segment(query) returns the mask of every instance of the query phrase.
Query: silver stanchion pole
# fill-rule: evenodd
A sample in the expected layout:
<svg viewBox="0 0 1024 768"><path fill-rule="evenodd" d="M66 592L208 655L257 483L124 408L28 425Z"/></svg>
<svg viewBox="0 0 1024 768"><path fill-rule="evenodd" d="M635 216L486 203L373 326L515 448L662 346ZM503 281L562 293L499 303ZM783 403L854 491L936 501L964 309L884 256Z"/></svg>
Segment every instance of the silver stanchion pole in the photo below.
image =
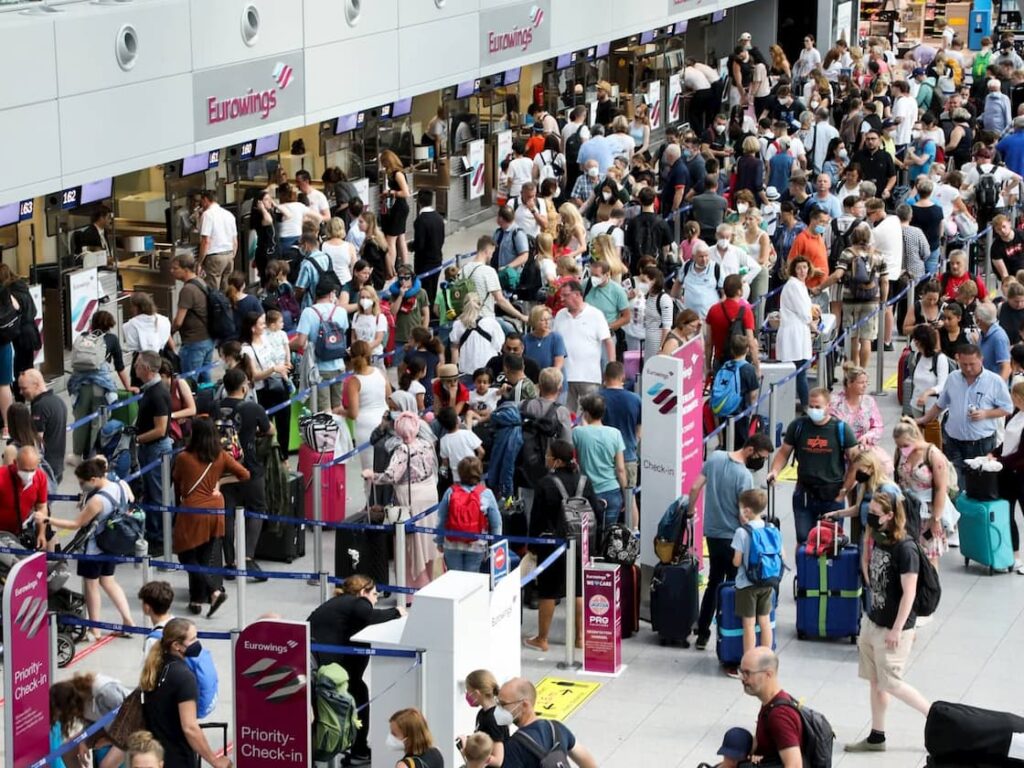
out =
<svg viewBox="0 0 1024 768"><path fill-rule="evenodd" d="M772 441L773 447L773 455L776 448L778 448L775 441L776 427L775 423L777 417L776 386L774 382L770 384L768 400L768 433L769 437Z"/></svg>
<svg viewBox="0 0 1024 768"><path fill-rule="evenodd" d="M168 453L161 456L162 504L164 508L162 512L163 546L162 556L165 561L171 561L172 554L173 520L170 508L174 503L172 485L172 454Z"/></svg>
<svg viewBox="0 0 1024 768"><path fill-rule="evenodd" d="M322 466L314 463L312 477L314 493L313 497L314 569L317 574L320 591L321 604L328 599L328 586L323 565L323 529L321 523L323 519L322 500L323 491L322 474Z"/></svg>
<svg viewBox="0 0 1024 768"><path fill-rule="evenodd" d="M234 511L235 532L235 558L236 568L239 561L246 562L246 543L244 510L236 507ZM236 581L237 627L239 631L245 627L247 576L238 575Z"/></svg>
<svg viewBox="0 0 1024 768"><path fill-rule="evenodd" d="M565 553L566 561L566 593L565 604L566 608L565 635L565 659L557 665L561 669L572 669L576 667L574 655L574 646L576 634L575 623L576 601L575 597L576 587L577 541L570 539Z"/></svg>
<svg viewBox="0 0 1024 768"><path fill-rule="evenodd" d="M827 354L825 349L827 345L819 341L819 349L817 353L816 369L817 385L820 388L827 388Z"/></svg>
<svg viewBox="0 0 1024 768"><path fill-rule="evenodd" d="M56 673L59 667L58 654L58 618L57 614L51 612L48 617L49 654L50 668L49 676L51 680ZM7 706L11 706L10 702Z"/></svg>
<svg viewBox="0 0 1024 768"><path fill-rule="evenodd" d="M876 343L876 386L875 390L872 394L875 396L881 396L885 394L884 389L884 335L881 330L884 324L884 316L886 305L880 304L878 312L878 321L879 331Z"/></svg>
<svg viewBox="0 0 1024 768"><path fill-rule="evenodd" d="M395 585L402 587L407 586L406 579L406 570L407 550L406 546L408 533L404 522L399 522L394 525L395 539ZM397 605L404 608L408 602L406 593L400 591L397 595Z"/></svg>
<svg viewBox="0 0 1024 768"><path fill-rule="evenodd" d="M984 279L987 290L991 288L991 278L993 274L991 255L991 250L993 239L993 232L990 225L985 233L984 244L985 277Z"/></svg>
<svg viewBox="0 0 1024 768"><path fill-rule="evenodd" d="M735 437L736 419L735 417L731 417L727 420L725 432L725 450L730 451L734 450L736 443Z"/></svg>

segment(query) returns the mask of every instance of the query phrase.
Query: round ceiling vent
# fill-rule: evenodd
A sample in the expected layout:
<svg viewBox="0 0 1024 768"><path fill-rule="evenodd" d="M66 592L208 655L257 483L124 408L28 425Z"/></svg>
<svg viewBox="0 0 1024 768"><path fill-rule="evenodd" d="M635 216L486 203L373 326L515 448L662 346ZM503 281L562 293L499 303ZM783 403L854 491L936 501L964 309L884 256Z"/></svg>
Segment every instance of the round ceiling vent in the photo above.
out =
<svg viewBox="0 0 1024 768"><path fill-rule="evenodd" d="M133 25L125 24L120 27L115 39L115 57L120 68L124 71L130 71L135 65L137 60L139 44L138 34Z"/></svg>
<svg viewBox="0 0 1024 768"><path fill-rule="evenodd" d="M351 26L355 27L361 17L361 0L344 0L344 8L346 21Z"/></svg>
<svg viewBox="0 0 1024 768"><path fill-rule="evenodd" d="M247 46L252 47L258 41L261 20L259 10L255 5L249 4L243 10L241 17L241 33L243 41Z"/></svg>
<svg viewBox="0 0 1024 768"><path fill-rule="evenodd" d="M434 0L434 4L438 9L442 9L445 5L447 0Z"/></svg>

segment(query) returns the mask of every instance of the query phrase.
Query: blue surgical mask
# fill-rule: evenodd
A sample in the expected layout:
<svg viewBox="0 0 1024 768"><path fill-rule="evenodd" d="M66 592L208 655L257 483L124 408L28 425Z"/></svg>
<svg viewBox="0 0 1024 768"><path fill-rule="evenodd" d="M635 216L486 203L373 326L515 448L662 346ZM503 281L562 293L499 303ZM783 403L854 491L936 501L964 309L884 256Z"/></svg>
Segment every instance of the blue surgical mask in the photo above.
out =
<svg viewBox="0 0 1024 768"><path fill-rule="evenodd" d="M810 407L806 409L806 414L815 424L819 424L825 421L826 415L825 409L821 408L814 408Z"/></svg>
<svg viewBox="0 0 1024 768"><path fill-rule="evenodd" d="M826 227L820 224L819 225L815 225L814 230L816 234L823 235L826 231Z"/></svg>

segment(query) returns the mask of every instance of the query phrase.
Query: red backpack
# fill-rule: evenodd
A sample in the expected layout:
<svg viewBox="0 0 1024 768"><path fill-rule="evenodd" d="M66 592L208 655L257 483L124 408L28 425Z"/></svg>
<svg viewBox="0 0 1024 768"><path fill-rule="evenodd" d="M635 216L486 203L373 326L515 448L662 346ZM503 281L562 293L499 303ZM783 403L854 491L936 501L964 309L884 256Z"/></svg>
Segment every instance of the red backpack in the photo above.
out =
<svg viewBox="0 0 1024 768"><path fill-rule="evenodd" d="M387 332L382 343L385 356L385 366L390 367L393 363L392 359L396 343L396 323L395 318L391 310L390 302L386 298L380 302L381 313L385 316L387 325Z"/></svg>
<svg viewBox="0 0 1024 768"><path fill-rule="evenodd" d="M456 483L452 486L449 500L448 517L445 529L451 531L456 531L468 533L486 533L488 528L487 520L481 508L481 496L486 487L482 484L477 484L471 491L467 491L461 483ZM473 541L473 539L454 536L445 536L454 541Z"/></svg>

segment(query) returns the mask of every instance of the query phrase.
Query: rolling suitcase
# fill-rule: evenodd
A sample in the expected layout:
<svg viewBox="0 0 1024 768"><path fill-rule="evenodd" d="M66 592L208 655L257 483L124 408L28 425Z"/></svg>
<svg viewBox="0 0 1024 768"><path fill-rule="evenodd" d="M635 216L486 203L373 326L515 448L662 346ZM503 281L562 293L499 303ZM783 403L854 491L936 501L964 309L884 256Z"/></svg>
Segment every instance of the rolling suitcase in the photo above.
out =
<svg viewBox="0 0 1024 768"><path fill-rule="evenodd" d="M856 643L859 632L862 607L862 595L859 552L856 547L848 546L838 550L834 557L809 555L802 547L796 552L796 578L794 584L797 613L796 620L798 639L848 637L851 643Z"/></svg>
<svg viewBox="0 0 1024 768"><path fill-rule="evenodd" d="M718 588L716 619L716 652L719 662L726 666L738 666L743 654L743 642L742 619L736 614L735 605L736 590L734 581L725 581ZM773 589L771 620L771 627L775 630L775 610L778 600L778 591ZM772 650L777 646L777 635L773 632ZM760 627L755 623L755 634L760 638Z"/></svg>
<svg viewBox="0 0 1024 768"><path fill-rule="evenodd" d="M960 541L960 550L967 566L973 560L988 567L990 575L997 570L1010 570L1014 563L1014 555L1011 542L1009 524L1010 507L1007 501L1001 499L993 501L980 501L969 497L962 492L955 503L960 516L958 526Z"/></svg>
<svg viewBox="0 0 1024 768"><path fill-rule="evenodd" d="M682 556L671 564L658 563L655 567L651 585L650 604L652 629L659 634L659 640L662 645L676 643L688 648L688 638L696 622L699 611L698 579L699 569L697 561L690 553L693 539L692 520L684 528L686 541L681 548Z"/></svg>
<svg viewBox="0 0 1024 768"><path fill-rule="evenodd" d="M924 742L929 754L929 765L953 767L996 768L1024 765L1024 759L1012 759L1010 754L1020 754L1019 734L1024 733L1024 718L1011 713L983 709L959 703L935 701L929 711L925 724Z"/></svg>
<svg viewBox="0 0 1024 768"><path fill-rule="evenodd" d="M199 722L199 727L204 731L213 730L220 731L222 736L221 747L220 751L215 754L218 756L227 755L231 748L228 739L228 722L211 722ZM195 764L197 768L201 768L203 761L197 754ZM208 743L213 744L210 738L206 738Z"/></svg>
<svg viewBox="0 0 1024 768"><path fill-rule="evenodd" d="M639 564L620 565L621 633L621 638L628 638L639 632L640 622L640 592L641 574Z"/></svg>
<svg viewBox="0 0 1024 768"><path fill-rule="evenodd" d="M387 584L389 577L389 541L392 537L389 532L346 527L336 529L335 544L335 576L342 579L355 574L367 575L378 584ZM369 510L365 510L349 517L346 523L365 524L370 522Z"/></svg>
<svg viewBox="0 0 1024 768"><path fill-rule="evenodd" d="M305 526L276 521L265 521L256 546L255 555L256 559L289 563L305 555ZM303 477L300 473L289 473L289 482L288 486L290 517L305 519L304 496L302 491Z"/></svg>

